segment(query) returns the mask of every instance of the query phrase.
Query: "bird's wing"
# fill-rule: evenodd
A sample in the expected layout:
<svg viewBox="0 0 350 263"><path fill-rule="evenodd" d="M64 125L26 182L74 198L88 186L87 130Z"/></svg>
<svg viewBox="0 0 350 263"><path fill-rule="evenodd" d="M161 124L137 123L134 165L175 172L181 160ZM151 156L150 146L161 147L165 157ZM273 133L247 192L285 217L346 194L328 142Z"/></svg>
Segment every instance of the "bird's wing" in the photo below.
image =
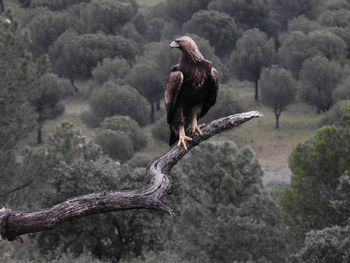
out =
<svg viewBox="0 0 350 263"><path fill-rule="evenodd" d="M214 104L215 104L217 96L218 90L218 82L219 84L218 74L217 70L213 67L212 67L210 72L209 83L209 93L207 98L202 107L201 112L199 117L203 117Z"/></svg>
<svg viewBox="0 0 350 263"><path fill-rule="evenodd" d="M174 67L170 73L167 80L165 92L165 103L167 114L167 120L168 124L171 124L173 116L173 114L180 90L183 82L183 78L184 78L183 74L181 71L177 71L175 67Z"/></svg>

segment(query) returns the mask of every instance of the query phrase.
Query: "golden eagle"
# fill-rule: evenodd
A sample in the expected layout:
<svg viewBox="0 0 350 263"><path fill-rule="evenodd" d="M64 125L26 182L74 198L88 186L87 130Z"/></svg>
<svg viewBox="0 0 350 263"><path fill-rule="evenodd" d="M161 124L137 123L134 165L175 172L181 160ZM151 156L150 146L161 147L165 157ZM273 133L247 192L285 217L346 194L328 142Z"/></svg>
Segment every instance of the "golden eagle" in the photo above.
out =
<svg viewBox="0 0 350 263"><path fill-rule="evenodd" d="M167 121L170 127L170 145L173 145L178 139L178 145L182 144L187 151L186 140L191 141L190 137L186 136L186 132L197 132L202 135L200 128L205 124L198 125L197 120L205 115L208 111L215 103L218 90L218 73L209 60L206 60L200 52L195 42L189 36L182 36L170 43L170 48L179 48L182 52L179 63L172 67L167 80L165 92L165 103L167 114Z"/></svg>

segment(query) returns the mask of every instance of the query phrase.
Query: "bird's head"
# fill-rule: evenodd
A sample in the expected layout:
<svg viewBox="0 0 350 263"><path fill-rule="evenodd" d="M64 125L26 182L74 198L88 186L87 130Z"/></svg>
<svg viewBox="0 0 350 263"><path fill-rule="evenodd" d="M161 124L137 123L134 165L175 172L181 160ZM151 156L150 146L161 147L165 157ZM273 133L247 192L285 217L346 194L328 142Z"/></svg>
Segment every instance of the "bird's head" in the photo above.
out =
<svg viewBox="0 0 350 263"><path fill-rule="evenodd" d="M170 48L179 48L185 55L189 55L190 59L196 62L200 61L204 59L203 55L201 54L196 43L193 40L193 39L187 36L181 36L170 43Z"/></svg>

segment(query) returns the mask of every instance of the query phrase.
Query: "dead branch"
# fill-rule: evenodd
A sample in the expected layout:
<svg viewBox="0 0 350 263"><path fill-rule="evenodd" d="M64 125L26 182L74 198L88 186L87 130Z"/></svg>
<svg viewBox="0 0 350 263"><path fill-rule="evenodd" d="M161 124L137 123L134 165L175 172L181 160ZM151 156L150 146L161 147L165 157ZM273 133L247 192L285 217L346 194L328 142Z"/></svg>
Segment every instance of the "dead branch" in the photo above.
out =
<svg viewBox="0 0 350 263"><path fill-rule="evenodd" d="M59 224L71 218L79 217L111 211L138 209L155 209L164 211L171 215L174 214L173 210L169 207L161 202L161 198L170 192L171 182L169 175L171 168L188 152L181 146L175 146L163 155L153 160L148 166L146 172L151 178L151 183L146 187L139 189L123 191L102 191L76 197L70 199L53 207L34 211L13 211L6 208L0 209L0 234L2 239L6 239L10 241L16 240L23 243L19 235L54 229ZM232 115L219 119L213 121L205 125L202 129L203 135L192 135L193 141L188 143L188 151L200 143L221 132L235 127L254 118L264 116L256 111L249 112Z"/></svg>

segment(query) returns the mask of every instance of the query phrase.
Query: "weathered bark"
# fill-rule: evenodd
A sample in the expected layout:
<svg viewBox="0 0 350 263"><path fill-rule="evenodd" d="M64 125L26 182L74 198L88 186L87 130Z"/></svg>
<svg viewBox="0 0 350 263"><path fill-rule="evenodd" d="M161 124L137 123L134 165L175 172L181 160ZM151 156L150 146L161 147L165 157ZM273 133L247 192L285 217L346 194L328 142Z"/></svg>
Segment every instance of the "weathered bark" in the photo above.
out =
<svg viewBox="0 0 350 263"><path fill-rule="evenodd" d="M173 210L169 207L161 202L161 198L165 195L171 193L171 179L169 175L171 168L188 152L181 146L175 146L163 155L153 160L148 166L146 172L151 178L151 183L147 186L141 189L122 191L102 191L75 197L49 208L43 209L36 211L14 211L4 208L0 210L0 233L2 239L22 241L19 235L53 229L59 224L71 218L79 217L112 211L135 209L155 209L164 211L171 215L174 214ZM206 125L202 129L203 135L191 135L193 141L187 143L188 151L200 143L221 132L230 129L254 118L261 117L261 113L254 111L232 115L219 119L213 121Z"/></svg>
<svg viewBox="0 0 350 263"><path fill-rule="evenodd" d="M276 106L274 111L275 113L275 129L279 129L280 125L279 127L279 120L282 110L278 107Z"/></svg>

